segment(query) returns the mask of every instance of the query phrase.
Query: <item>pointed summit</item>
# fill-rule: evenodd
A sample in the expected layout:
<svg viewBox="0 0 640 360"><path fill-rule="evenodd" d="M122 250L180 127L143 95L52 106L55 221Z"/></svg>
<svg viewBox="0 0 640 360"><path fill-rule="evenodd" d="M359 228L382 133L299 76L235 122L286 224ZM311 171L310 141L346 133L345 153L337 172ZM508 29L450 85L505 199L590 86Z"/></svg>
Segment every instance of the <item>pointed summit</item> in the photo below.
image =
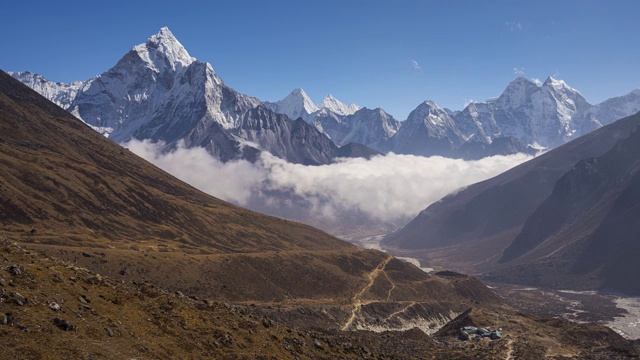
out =
<svg viewBox="0 0 640 360"><path fill-rule="evenodd" d="M417 106L409 115L407 121L412 122L420 123L427 122L435 124L443 124L452 120L445 110L440 107L434 102L430 100L426 100Z"/></svg>
<svg viewBox="0 0 640 360"><path fill-rule="evenodd" d="M575 89L568 85L565 81L549 76L545 81L543 85L542 84L543 87L552 88L558 90L567 90L571 92L579 94L579 91Z"/></svg>
<svg viewBox="0 0 640 360"><path fill-rule="evenodd" d="M443 109L439 107L436 103L431 100L427 100L420 103L414 111L415 112L422 114L441 113L441 112L446 113Z"/></svg>
<svg viewBox="0 0 640 360"><path fill-rule="evenodd" d="M310 114L317 111L318 109L302 88L296 88L285 98L276 102L265 102L264 104L271 110L277 113L287 115L290 119L294 120L301 117L305 120L308 120Z"/></svg>
<svg viewBox="0 0 640 360"><path fill-rule="evenodd" d="M509 83L505 90L495 102L496 105L503 108L512 108L510 109L518 108L530 99L532 94L540 90L540 87L532 81L520 76Z"/></svg>
<svg viewBox="0 0 640 360"><path fill-rule="evenodd" d="M132 48L140 57L144 61L153 69L160 72L168 65L173 71L180 67L187 67L197 59L191 57L183 46L175 37L168 27L162 27L158 33L150 37L147 41Z"/></svg>
<svg viewBox="0 0 640 360"><path fill-rule="evenodd" d="M338 100L330 94L329 94L316 106L320 109L326 109L340 115L350 115L358 111L361 107L355 104L347 105Z"/></svg>

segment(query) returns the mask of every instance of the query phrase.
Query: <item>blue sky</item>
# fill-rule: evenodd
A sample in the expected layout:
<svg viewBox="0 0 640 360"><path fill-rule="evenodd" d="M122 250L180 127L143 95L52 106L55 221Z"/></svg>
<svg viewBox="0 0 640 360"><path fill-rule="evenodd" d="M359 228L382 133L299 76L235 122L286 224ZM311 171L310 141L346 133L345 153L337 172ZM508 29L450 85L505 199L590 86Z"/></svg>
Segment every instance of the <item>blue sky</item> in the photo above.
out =
<svg viewBox="0 0 640 360"><path fill-rule="evenodd" d="M430 99L444 107L460 110L469 99L480 101L500 94L517 75L543 80L551 74L579 90L592 103L627 93L640 86L640 1L543 1L358 1L354 0L322 1L307 0L293 1L161 1L23 1L6 1L2 6L3 20L0 24L0 69L7 71L30 70L55 81L85 80L110 68L133 46L143 42L163 26L168 26L193 57L211 63L222 79L236 90L264 100L278 100L300 86L318 103L328 92L346 103L352 102L372 108L380 107L402 121L421 101Z"/></svg>

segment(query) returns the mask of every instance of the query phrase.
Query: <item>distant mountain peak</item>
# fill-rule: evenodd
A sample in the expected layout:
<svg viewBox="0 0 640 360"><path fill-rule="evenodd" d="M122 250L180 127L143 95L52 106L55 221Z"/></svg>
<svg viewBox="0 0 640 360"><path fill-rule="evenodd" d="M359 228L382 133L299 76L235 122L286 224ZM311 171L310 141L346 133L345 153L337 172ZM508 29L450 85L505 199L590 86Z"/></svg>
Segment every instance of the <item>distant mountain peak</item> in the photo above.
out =
<svg viewBox="0 0 640 360"><path fill-rule="evenodd" d="M305 91L301 88L296 88L289 94L292 95L301 95L307 97L309 97L308 96Z"/></svg>
<svg viewBox="0 0 640 360"><path fill-rule="evenodd" d="M276 102L264 102L264 105L271 110L277 113L283 114L293 120L297 119L301 117L306 121L312 113L318 111L317 107L302 88L295 88L292 92L283 99Z"/></svg>
<svg viewBox="0 0 640 360"><path fill-rule="evenodd" d="M134 46L132 50L138 54L142 60L146 62L151 68L159 72L168 65L174 70L179 67L186 67L197 60L190 56L184 47L167 27L162 27L159 32L149 37L145 43Z"/></svg>
<svg viewBox="0 0 640 360"><path fill-rule="evenodd" d="M302 88L296 88L285 98L276 102L265 102L265 105L274 112L284 114L292 119L296 119L302 117L305 121L309 121L319 115L326 115L328 111L341 116L351 115L362 108L354 103L347 105L336 99L333 95L329 94L317 105L313 102Z"/></svg>
<svg viewBox="0 0 640 360"><path fill-rule="evenodd" d="M317 106L317 108L322 109L327 109L331 111L340 115L350 115L358 111L361 107L355 104L347 105L338 100L329 93Z"/></svg>
<svg viewBox="0 0 640 360"><path fill-rule="evenodd" d="M570 91L575 93L579 93L579 91L575 89L570 86L564 81L560 79L556 79L552 76L549 76L545 81L542 86L544 87L548 87L553 88L557 90L565 90Z"/></svg>
<svg viewBox="0 0 640 360"><path fill-rule="evenodd" d="M419 105L418 106L415 110L419 110L421 112L425 112L430 113L436 111L445 111L437 105L434 101L430 100L425 100Z"/></svg>
<svg viewBox="0 0 640 360"><path fill-rule="evenodd" d="M533 81L521 76L519 76L508 84L506 89L521 88L526 87L535 88L539 88L540 86L538 85Z"/></svg>

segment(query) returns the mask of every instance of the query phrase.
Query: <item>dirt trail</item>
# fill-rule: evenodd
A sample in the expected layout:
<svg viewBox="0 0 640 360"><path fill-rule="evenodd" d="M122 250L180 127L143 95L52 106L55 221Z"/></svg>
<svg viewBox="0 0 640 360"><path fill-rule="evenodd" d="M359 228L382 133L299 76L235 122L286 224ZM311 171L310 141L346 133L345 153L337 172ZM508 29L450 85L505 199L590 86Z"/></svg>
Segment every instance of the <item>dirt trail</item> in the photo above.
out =
<svg viewBox="0 0 640 360"><path fill-rule="evenodd" d="M515 358L513 355L513 350L514 352L513 345L513 341L512 339L508 339L507 344L507 350L505 359L508 360L514 360Z"/></svg>
<svg viewBox="0 0 640 360"><path fill-rule="evenodd" d="M408 302L408 303L405 307L400 310L390 314L390 315L386 317L382 322L387 321L400 314L404 313L417 304L415 301L410 301L412 302Z"/></svg>
<svg viewBox="0 0 640 360"><path fill-rule="evenodd" d="M351 314L349 318L341 328L343 331L348 329L352 324L356 317L358 312L363 304L360 298L364 293L372 287L375 282L381 271L385 271L383 270L393 257L389 256L383 261L372 271L367 275L368 283L357 293L356 293L352 299L352 304L353 308Z"/></svg>

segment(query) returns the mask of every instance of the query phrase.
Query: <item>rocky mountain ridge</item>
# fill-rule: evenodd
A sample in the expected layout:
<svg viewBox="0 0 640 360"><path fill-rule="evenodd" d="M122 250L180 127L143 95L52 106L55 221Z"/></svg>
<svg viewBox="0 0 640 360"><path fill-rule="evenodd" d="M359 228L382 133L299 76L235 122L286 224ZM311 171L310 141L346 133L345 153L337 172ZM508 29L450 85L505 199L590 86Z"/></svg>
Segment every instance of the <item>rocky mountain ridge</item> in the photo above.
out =
<svg viewBox="0 0 640 360"><path fill-rule="evenodd" d="M512 81L498 98L468 105L461 111L444 110L431 101L422 102L405 121L398 121L381 109L368 110L354 104L346 105L328 94L317 106L302 89L297 89L279 102L266 102L238 93L223 83L210 64L201 62L190 56L166 26L142 44L135 46L110 70L86 81L67 84L50 82L40 75L24 72L10 74L84 121L98 131L121 144L133 138L164 142L168 151L182 141L186 147L202 146L222 161L242 158L254 160L262 150L289 161L310 164L325 164L331 162L338 147L353 142L360 143L382 153L389 152L430 156L435 155L472 159L499 154L522 152L534 153L539 148L553 148L620 118L640 111L640 92L636 90L624 96L613 98L596 105L590 105L579 92L562 81L550 77L540 85L521 77ZM318 131L311 130L301 123L295 126L293 122L300 117ZM271 119L256 127L260 117ZM270 111L287 116L281 117L270 115ZM263 110L251 111L260 105L265 105Z"/></svg>

